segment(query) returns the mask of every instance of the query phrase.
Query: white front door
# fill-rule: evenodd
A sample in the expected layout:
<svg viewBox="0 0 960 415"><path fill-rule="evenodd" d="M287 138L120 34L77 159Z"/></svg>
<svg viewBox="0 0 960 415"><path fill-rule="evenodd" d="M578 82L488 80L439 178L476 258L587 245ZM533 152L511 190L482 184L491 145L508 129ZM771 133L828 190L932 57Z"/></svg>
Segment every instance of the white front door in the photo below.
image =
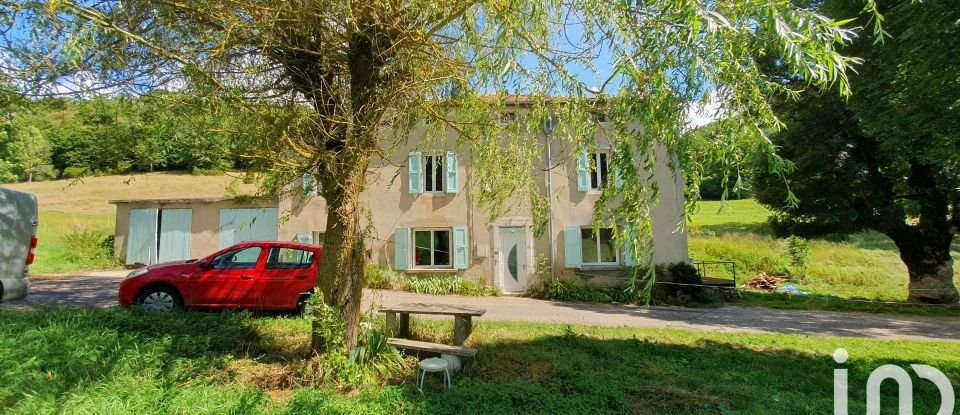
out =
<svg viewBox="0 0 960 415"><path fill-rule="evenodd" d="M503 292L522 292L526 290L529 284L529 275L531 274L527 260L526 231L525 227L500 227L499 232L499 253L498 264Z"/></svg>

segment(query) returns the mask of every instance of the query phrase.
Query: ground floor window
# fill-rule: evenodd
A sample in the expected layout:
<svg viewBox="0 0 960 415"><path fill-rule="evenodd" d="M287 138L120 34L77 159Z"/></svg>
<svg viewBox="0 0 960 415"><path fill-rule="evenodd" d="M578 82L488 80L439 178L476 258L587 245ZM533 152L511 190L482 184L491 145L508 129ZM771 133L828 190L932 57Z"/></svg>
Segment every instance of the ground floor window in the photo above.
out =
<svg viewBox="0 0 960 415"><path fill-rule="evenodd" d="M611 228L600 228L598 233L595 234L591 226L586 228L581 228L581 241L582 263L585 265L613 265L619 263L619 254L614 243L613 232Z"/></svg>
<svg viewBox="0 0 960 415"><path fill-rule="evenodd" d="M413 231L414 249L414 264L417 267L432 268L447 268L451 267L451 231L448 229L416 229Z"/></svg>

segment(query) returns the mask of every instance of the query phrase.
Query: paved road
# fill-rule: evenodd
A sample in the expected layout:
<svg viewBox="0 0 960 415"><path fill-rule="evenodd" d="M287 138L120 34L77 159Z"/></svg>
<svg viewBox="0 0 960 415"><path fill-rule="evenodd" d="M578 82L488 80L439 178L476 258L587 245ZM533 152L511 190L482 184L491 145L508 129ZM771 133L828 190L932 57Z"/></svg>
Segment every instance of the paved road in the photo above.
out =
<svg viewBox="0 0 960 415"><path fill-rule="evenodd" d="M438 302L484 308L488 311L482 320L496 320L639 327L644 328L674 328L707 331L732 332L759 332L899 339L960 341L960 318L827 312L823 311L797 311L756 308L726 307L711 309L693 309L673 307L640 307L556 302L517 297L474 297L448 296L440 297L402 292L370 290L366 292L365 301L367 307L392 305L415 302ZM103 272L77 276L34 279L29 299L19 302L0 305L0 308L26 309L59 304L105 307L116 305L117 288L124 272Z"/></svg>

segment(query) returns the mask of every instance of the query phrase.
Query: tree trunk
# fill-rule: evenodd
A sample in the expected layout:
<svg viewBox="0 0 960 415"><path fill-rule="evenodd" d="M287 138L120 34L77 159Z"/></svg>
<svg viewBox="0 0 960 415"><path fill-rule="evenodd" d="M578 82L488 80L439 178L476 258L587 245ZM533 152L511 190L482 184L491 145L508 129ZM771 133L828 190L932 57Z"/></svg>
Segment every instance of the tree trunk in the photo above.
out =
<svg viewBox="0 0 960 415"><path fill-rule="evenodd" d="M365 281L366 258L362 232L360 196L363 189L367 161L362 161L349 167L352 172L346 182L325 193L328 201L327 224L324 240L324 251L320 262L317 283L317 292L322 294L324 303L337 308L346 325L343 335L344 343L349 350L356 346L359 330L362 291ZM312 349L315 353L323 352L331 339L322 338L318 320L313 322ZM325 180L326 183L337 183L332 180Z"/></svg>
<svg viewBox="0 0 960 415"><path fill-rule="evenodd" d="M960 298L953 280L953 261L950 255L950 239L936 238L925 238L917 235L901 241L895 240L900 250L900 257L907 267L909 276L909 301L916 302L942 304L956 304Z"/></svg>

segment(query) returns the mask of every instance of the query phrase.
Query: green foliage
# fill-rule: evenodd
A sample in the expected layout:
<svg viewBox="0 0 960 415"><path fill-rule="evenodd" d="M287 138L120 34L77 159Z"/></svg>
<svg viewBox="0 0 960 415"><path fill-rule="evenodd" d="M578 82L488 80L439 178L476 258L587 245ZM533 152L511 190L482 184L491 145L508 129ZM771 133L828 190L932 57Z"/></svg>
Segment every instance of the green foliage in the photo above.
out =
<svg viewBox="0 0 960 415"><path fill-rule="evenodd" d="M809 265L810 249L809 242L804 238L793 235L785 240L787 251L791 259L791 265L796 268L800 275L804 275Z"/></svg>
<svg viewBox="0 0 960 415"><path fill-rule="evenodd" d="M89 175L89 169L85 167L81 167L69 166L71 167L66 167L63 171L61 175L62 178L71 179L80 178Z"/></svg>
<svg viewBox="0 0 960 415"><path fill-rule="evenodd" d="M713 122L689 132L683 136L683 148L679 153L685 167L683 171L686 193L693 195L692 200L738 200L752 197L752 193L748 186L752 179L751 162L757 157L756 153L761 150L751 135L744 130L741 123L740 129L725 127L724 123L735 125L739 123L737 117Z"/></svg>
<svg viewBox="0 0 960 415"><path fill-rule="evenodd" d="M109 268L116 265L116 260L114 257L114 235L93 230L83 229L79 229L65 234L62 239L63 249L61 256L51 261L65 262L71 264L89 264L104 268Z"/></svg>
<svg viewBox="0 0 960 415"><path fill-rule="evenodd" d="M403 372L409 370L407 363L404 358L397 349L387 344L387 337L378 331L374 330L368 330L360 338L361 344L354 349L350 351L348 360L355 365L368 366L375 371L379 378L392 378L396 377Z"/></svg>
<svg viewBox="0 0 960 415"><path fill-rule="evenodd" d="M445 295L452 294L468 296L498 296L502 294L499 290L489 286L483 276L473 277L465 277L460 275L440 274L432 275L426 274L408 275L398 273L388 268L373 265L369 265L367 269L366 278L368 288L391 290L399 290L432 295Z"/></svg>

